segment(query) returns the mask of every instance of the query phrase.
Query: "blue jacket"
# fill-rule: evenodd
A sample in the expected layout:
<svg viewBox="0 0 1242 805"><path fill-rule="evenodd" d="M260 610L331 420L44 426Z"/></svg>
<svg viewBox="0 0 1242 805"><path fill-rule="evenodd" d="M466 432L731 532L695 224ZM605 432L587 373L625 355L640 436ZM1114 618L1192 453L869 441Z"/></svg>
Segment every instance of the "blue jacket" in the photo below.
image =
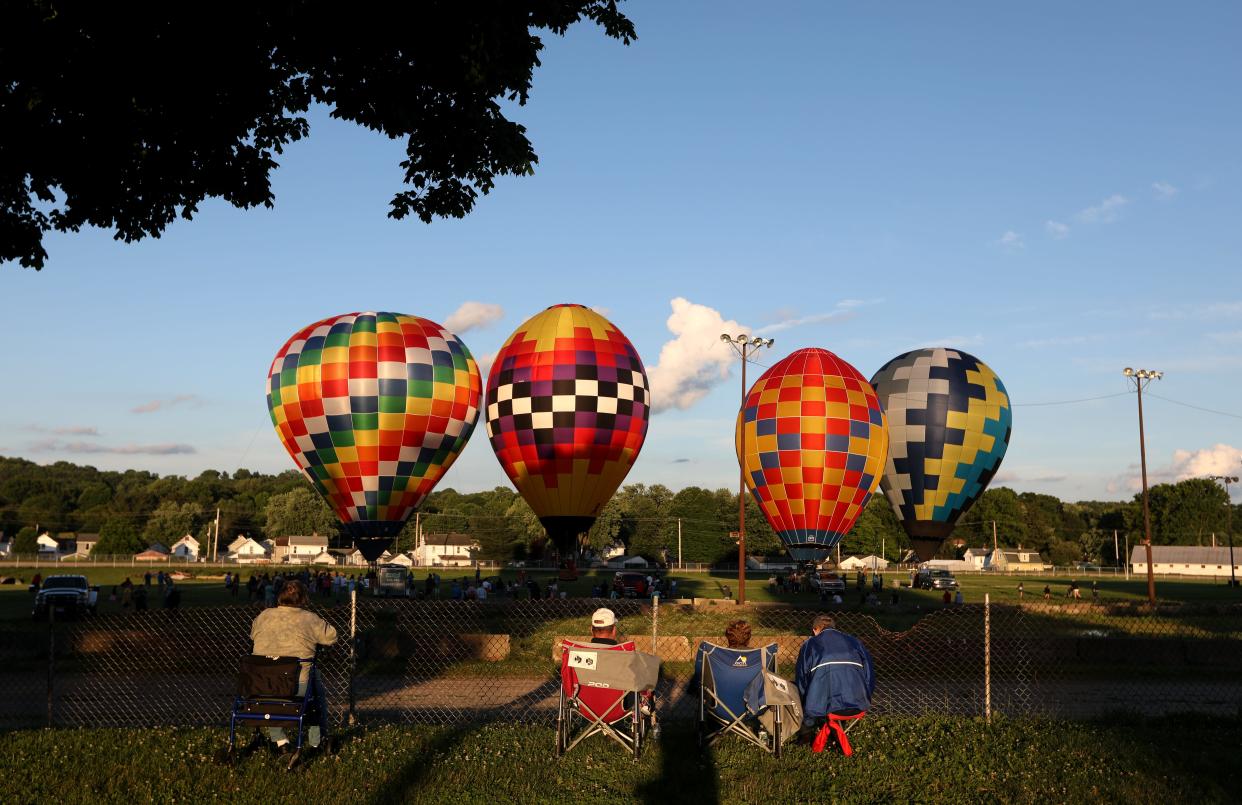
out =
<svg viewBox="0 0 1242 805"><path fill-rule="evenodd" d="M848 713L868 710L875 685L875 676L871 657L863 644L857 638L834 629L825 629L818 635L807 640L801 648L796 665L796 685L803 701L804 725L815 725L821 723L828 713Z"/></svg>

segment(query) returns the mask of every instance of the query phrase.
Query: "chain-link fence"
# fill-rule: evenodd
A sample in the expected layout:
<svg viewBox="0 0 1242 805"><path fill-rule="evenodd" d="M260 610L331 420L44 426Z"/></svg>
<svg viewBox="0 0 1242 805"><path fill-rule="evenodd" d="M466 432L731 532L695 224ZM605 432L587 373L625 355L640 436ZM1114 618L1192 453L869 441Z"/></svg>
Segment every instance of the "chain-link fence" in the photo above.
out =
<svg viewBox="0 0 1242 805"><path fill-rule="evenodd" d="M873 656L878 682L872 711L895 714L1096 716L1114 711L1242 713L1242 607L1024 604L1020 605L959 605L933 609L843 610L834 612L838 628L860 637ZM361 598L319 611L342 638L318 657L334 722L390 722L450 725L492 720L551 723L555 717L561 638L588 638L590 614L601 605L616 611L621 632L641 650L661 656L663 676L657 693L661 718L672 721L696 718L697 695L688 692L696 649L701 641L721 642L728 623L745 618L753 629L752 646L776 644L780 674L792 679L798 652L818 611L777 605L663 604L645 600L569 600L423 601ZM262 606L248 606L135 612L54 623L0 623L0 726L131 726L220 724L227 718L239 658L250 652L249 627Z"/></svg>

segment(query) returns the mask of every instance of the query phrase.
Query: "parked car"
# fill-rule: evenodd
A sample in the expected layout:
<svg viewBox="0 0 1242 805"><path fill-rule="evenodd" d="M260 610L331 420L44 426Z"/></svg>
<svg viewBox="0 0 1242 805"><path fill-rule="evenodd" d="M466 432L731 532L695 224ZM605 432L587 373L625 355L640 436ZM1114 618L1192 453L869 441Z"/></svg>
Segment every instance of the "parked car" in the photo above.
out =
<svg viewBox="0 0 1242 805"><path fill-rule="evenodd" d="M811 577L810 582L812 588L818 591L823 591L829 593L844 593L846 589L846 581L836 573L831 571L820 571Z"/></svg>
<svg viewBox="0 0 1242 805"><path fill-rule="evenodd" d="M618 571L614 577L613 588L619 596L632 598L645 597L649 594L649 587L646 574L638 572L626 571Z"/></svg>
<svg viewBox="0 0 1242 805"><path fill-rule="evenodd" d="M43 583L36 595L32 617L38 621L48 617L49 608L53 609L57 617L73 617L82 613L95 614L97 606L98 587L91 587L84 575L58 575L48 577Z"/></svg>
<svg viewBox="0 0 1242 805"><path fill-rule="evenodd" d="M950 571L938 568L922 568L917 573L914 584L915 588L934 590L951 589L957 589L959 585L957 580Z"/></svg>

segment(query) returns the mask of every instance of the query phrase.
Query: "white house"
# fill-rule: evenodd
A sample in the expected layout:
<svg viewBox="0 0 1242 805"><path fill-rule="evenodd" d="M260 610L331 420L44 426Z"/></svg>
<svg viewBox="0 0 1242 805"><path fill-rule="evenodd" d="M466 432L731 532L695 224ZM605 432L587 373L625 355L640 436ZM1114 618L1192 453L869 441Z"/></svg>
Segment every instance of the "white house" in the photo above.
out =
<svg viewBox="0 0 1242 805"><path fill-rule="evenodd" d="M981 571L989 568L989 561L993 551L989 548L984 547L982 548L968 548L963 555L963 561L970 563L972 570Z"/></svg>
<svg viewBox="0 0 1242 805"><path fill-rule="evenodd" d="M920 568L942 569L952 572L966 572L972 569L971 564L963 560L956 560L934 559L919 564Z"/></svg>
<svg viewBox="0 0 1242 805"><path fill-rule="evenodd" d="M458 533L430 534L421 536L414 552L414 561L418 566L429 567L468 567L472 565L474 553L479 549L478 543L470 536Z"/></svg>
<svg viewBox="0 0 1242 805"><path fill-rule="evenodd" d="M1230 577L1230 547L1188 546L1151 546L1153 575L1174 575ZM1146 546L1133 546L1130 562L1134 573L1147 574ZM1242 575L1242 548L1235 549L1233 571L1234 576Z"/></svg>
<svg viewBox="0 0 1242 805"><path fill-rule="evenodd" d="M309 563L317 556L328 549L328 537L315 534L310 536L287 536L275 538L272 548L272 561L280 563Z"/></svg>
<svg viewBox="0 0 1242 805"><path fill-rule="evenodd" d="M337 557L326 549L322 551L311 560L311 563L317 565L333 565L337 564Z"/></svg>
<svg viewBox="0 0 1242 805"><path fill-rule="evenodd" d="M40 554L54 554L60 552L60 543L49 532L45 532L36 537L37 549Z"/></svg>
<svg viewBox="0 0 1242 805"><path fill-rule="evenodd" d="M99 534L95 533L79 533L76 539L77 553L88 558L99 540Z"/></svg>
<svg viewBox="0 0 1242 805"><path fill-rule="evenodd" d="M354 566L364 566L368 565L368 561L359 549L353 548L351 549L332 549L328 552L336 558L336 563L341 565ZM388 551L384 551L377 561L378 564L384 564L392 561L392 554Z"/></svg>
<svg viewBox="0 0 1242 805"><path fill-rule="evenodd" d="M636 555L622 555L608 559L605 566L610 569L641 569L646 568L650 565L644 557Z"/></svg>
<svg viewBox="0 0 1242 805"><path fill-rule="evenodd" d="M406 553L398 553L390 558L387 563L400 565L407 568L411 567L413 564L413 559Z"/></svg>
<svg viewBox="0 0 1242 805"><path fill-rule="evenodd" d="M864 570L871 571L875 570L884 571L888 569L889 562L885 559L876 555L859 556L851 555L841 561L839 568L841 570L851 571Z"/></svg>
<svg viewBox="0 0 1242 805"><path fill-rule="evenodd" d="M1020 547L1016 549L999 549L991 554L987 569L999 572L1042 572L1046 567L1040 554L1036 551Z"/></svg>
<svg viewBox="0 0 1242 805"><path fill-rule="evenodd" d="M171 555L175 558L190 561L197 561L199 556L200 548L200 542L190 534L186 534L171 545Z"/></svg>
<svg viewBox="0 0 1242 805"><path fill-rule="evenodd" d="M265 563L270 561L270 555L263 545L253 539L246 537L240 537L229 544L226 559L242 564Z"/></svg>

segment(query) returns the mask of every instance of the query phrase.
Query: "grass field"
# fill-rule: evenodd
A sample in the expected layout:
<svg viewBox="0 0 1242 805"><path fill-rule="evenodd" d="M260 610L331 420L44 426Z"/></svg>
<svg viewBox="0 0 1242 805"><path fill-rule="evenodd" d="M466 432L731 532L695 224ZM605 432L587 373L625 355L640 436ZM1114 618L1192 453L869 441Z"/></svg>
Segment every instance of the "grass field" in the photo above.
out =
<svg viewBox="0 0 1242 805"><path fill-rule="evenodd" d="M1046 583L1052 590L1050 603L1054 606L1071 603L1066 594L1072 576L991 576L974 574L958 576L967 603L981 603L986 592L994 603L1018 603L1017 583L1024 584L1026 603L1043 603L1042 591ZM1242 588L1231 588L1211 579L1157 579L1157 598L1165 603L1242 603ZM223 571L190 567L195 577L180 583L183 607L218 606L247 602L244 589L238 598L229 597L222 584ZM1090 581L1098 580L1100 601L1107 603L1146 601L1146 579L1086 575L1077 578L1084 598L1079 603L1091 601ZM678 581L678 597L722 600L725 587L731 592L736 589L736 576L725 573L671 573L667 577ZM61 572L86 574L91 584L100 585L100 612L120 611L120 605L107 600L112 587L127 578L140 585L144 568L108 567L65 568ZM779 602L811 607L819 604L817 593L775 593L769 586L767 572L750 573L747 583L747 601L761 603ZM16 619L30 616L32 598L23 584L0 585L0 619ZM901 587L898 609L914 617L930 608L942 606L941 593ZM611 585L612 572L587 571L574 582L562 582L560 588L575 597L587 596L595 585ZM886 573L881 607L863 610L892 614L890 599L892 581L908 579L903 573ZM0 567L0 577L20 577L28 582L36 572L48 575L48 567L5 567ZM447 597L449 584L453 578L473 578L472 571L442 570L441 597ZM850 609L859 609L859 595L851 582L843 605ZM543 586L554 577L555 571L531 570L530 574ZM158 590L149 598L149 606L159 607ZM517 571L507 568L501 575L507 579L516 578ZM415 579L425 579L426 571L415 570Z"/></svg>
<svg viewBox="0 0 1242 805"><path fill-rule="evenodd" d="M87 790L93 803L228 801L232 802L469 803L522 802L776 803L817 801L1004 802L1237 802L1240 790L1231 765L1242 742L1242 721L1195 718L1152 720L1116 719L1092 723L1001 721L989 725L975 719L925 718L868 718L852 733L856 754L848 759L835 752L814 755L806 747L792 747L781 760L772 759L731 738L702 753L690 733L668 731L637 763L597 736L559 762L552 756L553 730L523 725L493 725L468 730L386 727L348 734L339 755L314 758L301 770L286 773L275 759L259 753L235 768L214 765L211 757L226 739L221 729L19 731L6 734L0 760L0 802L81 802Z"/></svg>

